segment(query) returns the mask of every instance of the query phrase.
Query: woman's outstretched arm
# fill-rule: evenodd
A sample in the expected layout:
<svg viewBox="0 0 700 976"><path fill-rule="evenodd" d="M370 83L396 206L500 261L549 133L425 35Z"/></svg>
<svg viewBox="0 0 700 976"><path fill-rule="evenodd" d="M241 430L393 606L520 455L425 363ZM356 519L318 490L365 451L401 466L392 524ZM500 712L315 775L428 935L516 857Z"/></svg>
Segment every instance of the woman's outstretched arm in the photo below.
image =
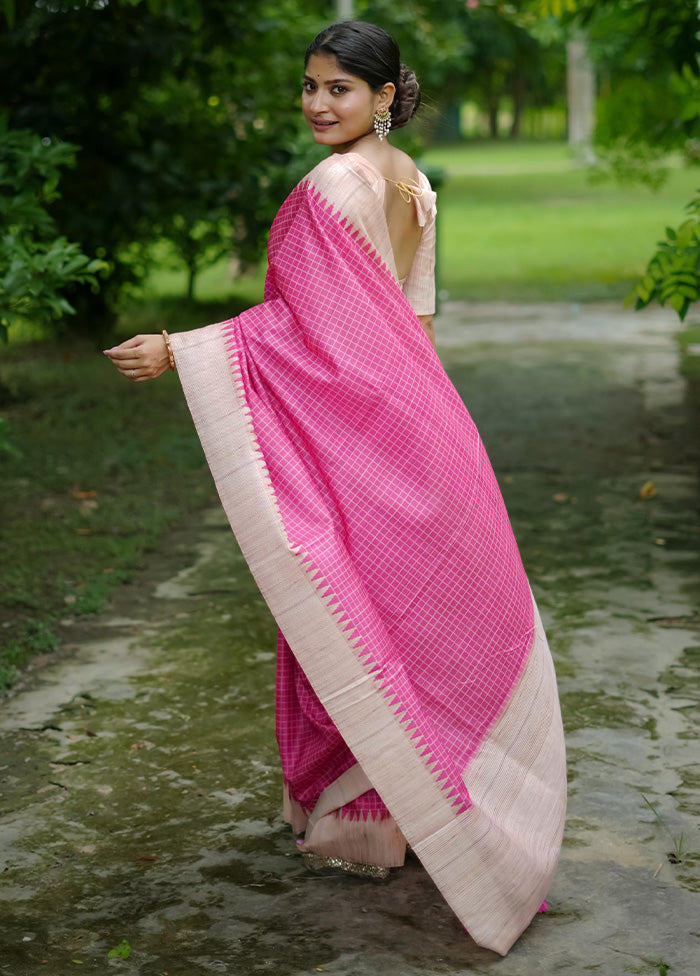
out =
<svg viewBox="0 0 700 976"><path fill-rule="evenodd" d="M160 334L138 335L110 349L104 350L104 355L108 357L120 373L135 382L140 382L157 378L169 369L171 364L167 345L164 336Z"/></svg>

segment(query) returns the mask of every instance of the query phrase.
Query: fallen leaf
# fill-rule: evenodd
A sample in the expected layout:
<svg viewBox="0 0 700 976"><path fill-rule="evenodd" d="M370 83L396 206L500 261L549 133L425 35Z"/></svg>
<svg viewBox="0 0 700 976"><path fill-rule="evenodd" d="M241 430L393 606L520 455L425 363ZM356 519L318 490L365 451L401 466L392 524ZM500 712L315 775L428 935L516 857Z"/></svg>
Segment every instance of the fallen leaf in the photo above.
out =
<svg viewBox="0 0 700 976"><path fill-rule="evenodd" d="M666 543L666 539L664 538L655 538L654 543L658 546L664 546Z"/></svg>
<svg viewBox="0 0 700 976"><path fill-rule="evenodd" d="M639 497L642 499L650 499L656 496L657 492L656 486L653 481L649 480L643 484L639 491Z"/></svg>
<svg viewBox="0 0 700 976"><path fill-rule="evenodd" d="M72 492L74 498L81 500L95 498L97 495L97 491L93 490L82 490L75 486Z"/></svg>
<svg viewBox="0 0 700 976"><path fill-rule="evenodd" d="M146 743L142 741L137 741L132 743L130 747L130 751L136 751L141 749L146 748Z"/></svg>
<svg viewBox="0 0 700 976"><path fill-rule="evenodd" d="M131 946L127 940L122 940L119 945L110 950L108 954L108 958L117 958L128 959L131 953Z"/></svg>
<svg viewBox="0 0 700 976"><path fill-rule="evenodd" d="M64 603L68 605L72 605L76 603L78 597L74 594L69 594L64 597Z"/></svg>
<svg viewBox="0 0 700 976"><path fill-rule="evenodd" d="M569 496L565 493L558 492L553 495L553 500L558 503L564 503L569 500Z"/></svg>

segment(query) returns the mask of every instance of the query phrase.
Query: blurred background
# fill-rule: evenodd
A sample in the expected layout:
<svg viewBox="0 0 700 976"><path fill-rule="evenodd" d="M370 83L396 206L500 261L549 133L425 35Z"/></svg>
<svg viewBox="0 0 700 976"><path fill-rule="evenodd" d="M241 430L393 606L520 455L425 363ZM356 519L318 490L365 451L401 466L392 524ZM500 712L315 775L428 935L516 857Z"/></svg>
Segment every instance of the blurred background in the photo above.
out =
<svg viewBox="0 0 700 976"><path fill-rule="evenodd" d="M698 297L700 281L700 137L699 20L697 0L405 0L4 0L0 17L0 345L0 496L3 506L0 684L15 681L17 665L56 646L60 617L96 611L168 525L210 500L211 490L174 378L134 388L121 381L94 350L133 333L188 329L229 317L263 297L265 237L276 210L291 187L321 156L300 116L303 51L317 31L337 18L357 17L378 23L397 37L405 60L419 75L425 102L414 124L391 139L414 155L439 189L439 288L441 301L556 302L665 302L684 318ZM685 344L700 341L691 327Z"/></svg>

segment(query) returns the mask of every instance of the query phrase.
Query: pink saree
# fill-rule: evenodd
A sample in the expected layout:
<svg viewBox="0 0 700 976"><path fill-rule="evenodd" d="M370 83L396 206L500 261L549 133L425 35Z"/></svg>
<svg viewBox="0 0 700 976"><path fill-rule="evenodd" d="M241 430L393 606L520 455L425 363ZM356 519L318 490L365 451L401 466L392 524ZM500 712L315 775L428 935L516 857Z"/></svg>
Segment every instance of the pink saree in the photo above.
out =
<svg viewBox="0 0 700 976"><path fill-rule="evenodd" d="M536 913L551 883L561 843L566 793L563 735L551 657L495 478L473 422L437 358L387 261L386 224L371 173L353 154L324 161L290 194L271 228L265 302L229 321L171 337L179 375L222 502L245 557L279 625L278 736L286 785L285 814L297 830L306 830L303 850L374 863L401 864L406 840L475 941L504 955Z"/></svg>

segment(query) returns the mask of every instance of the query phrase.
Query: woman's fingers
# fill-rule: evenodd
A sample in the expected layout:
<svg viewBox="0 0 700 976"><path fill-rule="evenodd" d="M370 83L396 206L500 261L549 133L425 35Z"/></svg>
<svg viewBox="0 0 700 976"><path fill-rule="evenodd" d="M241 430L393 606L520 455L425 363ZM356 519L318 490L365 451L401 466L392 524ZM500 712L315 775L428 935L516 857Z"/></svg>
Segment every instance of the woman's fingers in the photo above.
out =
<svg viewBox="0 0 700 976"><path fill-rule="evenodd" d="M132 356L128 358L118 358L120 359L110 357L115 366L119 369L122 370L134 368L138 368L144 365L144 360L133 356L133 353Z"/></svg>
<svg viewBox="0 0 700 976"><path fill-rule="evenodd" d="M162 336L146 336L136 336L110 349L103 350L104 355L109 358L118 371L128 379L137 382L154 379L167 369L169 364L167 354Z"/></svg>
<svg viewBox="0 0 700 976"><path fill-rule="evenodd" d="M135 348L143 344L145 337L141 335L137 335L113 347L109 350L105 350L105 353L115 354L134 349Z"/></svg>
<svg viewBox="0 0 700 976"><path fill-rule="evenodd" d="M108 357L116 365L120 365L125 362L134 360L138 363L139 357L139 348L143 343L143 337L136 336L110 349L103 350L104 355Z"/></svg>
<svg viewBox="0 0 700 976"><path fill-rule="evenodd" d="M118 347L113 350L106 350L104 354L115 363L120 365L127 362L139 362L142 357L139 353L138 349L132 349L134 348L124 350Z"/></svg>

